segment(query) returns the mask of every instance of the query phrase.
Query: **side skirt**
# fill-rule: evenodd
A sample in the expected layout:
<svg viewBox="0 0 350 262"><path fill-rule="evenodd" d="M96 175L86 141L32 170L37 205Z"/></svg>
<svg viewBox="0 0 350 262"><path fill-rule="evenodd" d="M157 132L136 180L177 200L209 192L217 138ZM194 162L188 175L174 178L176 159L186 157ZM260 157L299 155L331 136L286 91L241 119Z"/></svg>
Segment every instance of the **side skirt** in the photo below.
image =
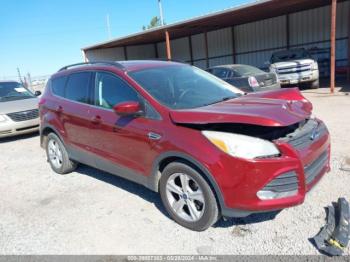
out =
<svg viewBox="0 0 350 262"><path fill-rule="evenodd" d="M89 152L85 152L82 150L77 149L71 146L66 146L69 156L73 160L78 162L92 167L106 172L126 179L146 187L154 191L152 186L154 183L152 177L148 177L141 174L123 166L118 165L110 161L106 160L101 157Z"/></svg>

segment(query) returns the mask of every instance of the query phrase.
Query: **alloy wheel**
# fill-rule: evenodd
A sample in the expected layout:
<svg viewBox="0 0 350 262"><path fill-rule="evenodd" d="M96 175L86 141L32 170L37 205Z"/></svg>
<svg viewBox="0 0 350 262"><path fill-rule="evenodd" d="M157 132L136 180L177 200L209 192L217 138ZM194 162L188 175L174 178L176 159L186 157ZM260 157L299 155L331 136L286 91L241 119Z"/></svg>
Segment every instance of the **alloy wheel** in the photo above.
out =
<svg viewBox="0 0 350 262"><path fill-rule="evenodd" d="M189 222L195 222L199 220L203 215L205 208L205 201L204 194L198 183L190 176L186 174L182 173L174 173L168 178L166 186L166 193L167 199L173 211L181 218Z"/></svg>
<svg viewBox="0 0 350 262"><path fill-rule="evenodd" d="M61 168L63 161L62 151L61 150L59 145L56 140L51 139L48 143L48 151L49 159L53 166L58 169Z"/></svg>

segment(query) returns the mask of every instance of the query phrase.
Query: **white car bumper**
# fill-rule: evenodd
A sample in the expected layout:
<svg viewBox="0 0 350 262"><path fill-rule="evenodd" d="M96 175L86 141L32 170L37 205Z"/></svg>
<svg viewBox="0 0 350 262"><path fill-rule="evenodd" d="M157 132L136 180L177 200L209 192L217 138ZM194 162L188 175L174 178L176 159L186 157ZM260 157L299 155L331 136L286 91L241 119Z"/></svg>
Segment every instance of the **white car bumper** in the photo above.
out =
<svg viewBox="0 0 350 262"><path fill-rule="evenodd" d="M12 120L8 117L6 115L6 121L2 122L0 122L0 138L13 136L17 135L30 133L39 131L39 118L37 118L29 120L24 121L16 122Z"/></svg>
<svg viewBox="0 0 350 262"><path fill-rule="evenodd" d="M284 74L280 74L278 75L281 85L296 84L307 82L311 82L315 81L319 79L319 72L318 70L315 70L311 71L307 71L296 73Z"/></svg>

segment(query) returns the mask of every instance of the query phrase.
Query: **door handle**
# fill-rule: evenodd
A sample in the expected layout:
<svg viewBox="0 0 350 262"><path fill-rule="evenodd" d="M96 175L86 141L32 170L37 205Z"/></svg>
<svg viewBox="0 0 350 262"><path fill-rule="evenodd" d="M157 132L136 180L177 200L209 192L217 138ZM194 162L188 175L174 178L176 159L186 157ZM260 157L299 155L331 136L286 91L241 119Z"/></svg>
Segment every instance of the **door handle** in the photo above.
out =
<svg viewBox="0 0 350 262"><path fill-rule="evenodd" d="M95 116L91 118L91 122L94 124L100 124L102 120L100 116L96 115L98 116Z"/></svg>
<svg viewBox="0 0 350 262"><path fill-rule="evenodd" d="M161 135L153 132L149 132L148 134L148 138L151 140L160 140L161 139Z"/></svg>

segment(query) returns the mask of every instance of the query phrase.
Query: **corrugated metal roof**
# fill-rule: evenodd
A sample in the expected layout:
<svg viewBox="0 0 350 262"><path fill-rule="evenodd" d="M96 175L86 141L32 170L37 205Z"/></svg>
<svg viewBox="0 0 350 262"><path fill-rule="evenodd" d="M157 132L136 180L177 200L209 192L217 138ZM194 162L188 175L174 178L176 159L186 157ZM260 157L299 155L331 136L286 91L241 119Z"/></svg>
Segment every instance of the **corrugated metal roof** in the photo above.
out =
<svg viewBox="0 0 350 262"><path fill-rule="evenodd" d="M82 48L84 51L96 49L122 46L129 45L135 45L160 42L164 40L164 31L168 30L172 39L214 30L233 25L242 24L298 11L317 7L330 4L330 0L259 0L254 2L222 10L222 11L212 13L196 17L183 21L178 22L167 25L154 28L133 34L107 41L94 45Z"/></svg>

